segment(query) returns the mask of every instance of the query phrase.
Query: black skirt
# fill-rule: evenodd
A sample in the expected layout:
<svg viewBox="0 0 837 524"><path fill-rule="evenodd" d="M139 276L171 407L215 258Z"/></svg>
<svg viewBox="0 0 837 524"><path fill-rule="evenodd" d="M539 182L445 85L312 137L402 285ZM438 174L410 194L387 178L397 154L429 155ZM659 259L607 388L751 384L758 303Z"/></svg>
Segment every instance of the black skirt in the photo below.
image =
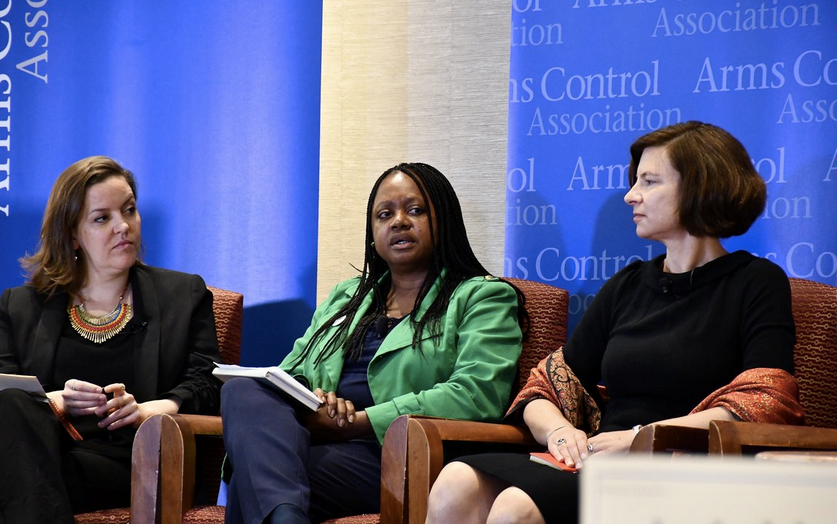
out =
<svg viewBox="0 0 837 524"><path fill-rule="evenodd" d="M530 461L528 454L512 453L486 453L484 454L463 456L456 459L467 464L476 469L522 490L534 501L547 524L577 524L579 512L579 474L562 471Z"/></svg>

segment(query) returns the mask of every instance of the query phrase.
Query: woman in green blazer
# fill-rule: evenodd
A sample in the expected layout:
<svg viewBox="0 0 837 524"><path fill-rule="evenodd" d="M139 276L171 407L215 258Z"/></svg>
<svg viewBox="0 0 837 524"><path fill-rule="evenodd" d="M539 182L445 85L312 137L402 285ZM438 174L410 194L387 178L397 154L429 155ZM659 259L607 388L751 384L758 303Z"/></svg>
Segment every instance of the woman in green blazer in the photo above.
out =
<svg viewBox="0 0 837 524"><path fill-rule="evenodd" d="M368 202L364 269L359 276L337 285L314 315L309 328L280 366L312 388L325 404L316 412L303 412L262 382L235 378L222 387L222 408L225 442L233 471L229 484L226 523L316 522L344 515L378 511L380 496L380 445L389 424L401 414L421 414L473 420L498 420L507 407L527 320L522 294L512 284L488 275L468 244L459 202L448 180L436 168L423 164L400 164L383 173L373 187Z"/></svg>

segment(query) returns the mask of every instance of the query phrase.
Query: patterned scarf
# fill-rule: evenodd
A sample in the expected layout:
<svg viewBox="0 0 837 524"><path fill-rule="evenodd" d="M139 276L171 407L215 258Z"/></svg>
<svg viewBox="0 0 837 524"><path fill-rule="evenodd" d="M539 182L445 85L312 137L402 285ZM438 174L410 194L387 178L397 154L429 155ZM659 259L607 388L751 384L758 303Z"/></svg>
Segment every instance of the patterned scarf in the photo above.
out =
<svg viewBox="0 0 837 524"><path fill-rule="evenodd" d="M798 400L798 386L795 377L783 370L770 368L754 368L741 373L729 384L713 392L696 406L690 413L694 413L717 407L723 407L743 421L799 425L804 424L804 412ZM593 398L582 386L579 380L564 360L563 348L559 348L541 361L531 372L528 380L515 399L506 415L507 420L522 416L523 407L530 401L539 398L547 399L560 408L566 419L575 427L584 430L590 437L598 431L601 423L601 412Z"/></svg>

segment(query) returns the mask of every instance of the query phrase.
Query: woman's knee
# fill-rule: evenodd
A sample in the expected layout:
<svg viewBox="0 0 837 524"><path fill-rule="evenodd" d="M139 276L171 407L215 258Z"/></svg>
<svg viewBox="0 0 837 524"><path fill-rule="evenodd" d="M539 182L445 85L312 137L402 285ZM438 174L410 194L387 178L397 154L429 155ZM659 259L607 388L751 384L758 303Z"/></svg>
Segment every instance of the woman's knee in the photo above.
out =
<svg viewBox="0 0 837 524"><path fill-rule="evenodd" d="M30 394L22 390L14 388L8 388L0 392L0 409L3 413L28 412L34 403Z"/></svg>
<svg viewBox="0 0 837 524"><path fill-rule="evenodd" d="M221 413L223 417L234 417L242 412L242 410L250 410L261 394L261 390L264 386L257 380L250 378L235 377L229 380L222 385L221 392Z"/></svg>
<svg viewBox="0 0 837 524"><path fill-rule="evenodd" d="M479 489L479 479L480 473L470 466L462 462L454 461L445 466L440 473L431 490L431 496L442 497L449 497L454 492L470 491Z"/></svg>
<svg viewBox="0 0 837 524"><path fill-rule="evenodd" d="M0 392L0 417L10 425L14 426L16 430L25 427L30 428L44 428L51 425L57 425L57 419L46 403L40 401L27 392L16 388L8 388ZM7 428L3 428L5 433Z"/></svg>
<svg viewBox="0 0 837 524"><path fill-rule="evenodd" d="M236 377L227 381L222 385L221 392L222 401L226 400L232 403L243 397L246 397L254 388L258 384L257 381L250 378Z"/></svg>
<svg viewBox="0 0 837 524"><path fill-rule="evenodd" d="M461 511L471 515L480 507L488 508L501 487L498 481L462 462L454 461L444 467L431 489L428 505L428 522L448 522L452 518L459 518Z"/></svg>
<svg viewBox="0 0 837 524"><path fill-rule="evenodd" d="M534 502L525 492L516 487L509 487L498 494L491 509L487 520L487 524L544 524L544 519Z"/></svg>
<svg viewBox="0 0 837 524"><path fill-rule="evenodd" d="M293 405L282 396L277 393L273 387L253 378L233 378L223 385L221 391L221 411L225 441L250 442L257 430L266 430L270 428L283 427L297 423L297 414Z"/></svg>

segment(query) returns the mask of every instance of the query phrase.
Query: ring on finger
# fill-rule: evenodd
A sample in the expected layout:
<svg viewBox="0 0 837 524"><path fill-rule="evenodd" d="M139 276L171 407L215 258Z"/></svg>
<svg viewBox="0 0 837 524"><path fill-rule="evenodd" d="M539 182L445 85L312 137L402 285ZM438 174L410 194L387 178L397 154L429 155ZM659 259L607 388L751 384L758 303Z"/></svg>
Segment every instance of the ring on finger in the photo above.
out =
<svg viewBox="0 0 837 524"><path fill-rule="evenodd" d="M592 453L594 450L593 444L589 443L588 442L587 447L588 451Z"/></svg>
<svg viewBox="0 0 837 524"><path fill-rule="evenodd" d="M563 438L559 438L556 442L557 445L562 445L566 443L566 440Z"/></svg>

